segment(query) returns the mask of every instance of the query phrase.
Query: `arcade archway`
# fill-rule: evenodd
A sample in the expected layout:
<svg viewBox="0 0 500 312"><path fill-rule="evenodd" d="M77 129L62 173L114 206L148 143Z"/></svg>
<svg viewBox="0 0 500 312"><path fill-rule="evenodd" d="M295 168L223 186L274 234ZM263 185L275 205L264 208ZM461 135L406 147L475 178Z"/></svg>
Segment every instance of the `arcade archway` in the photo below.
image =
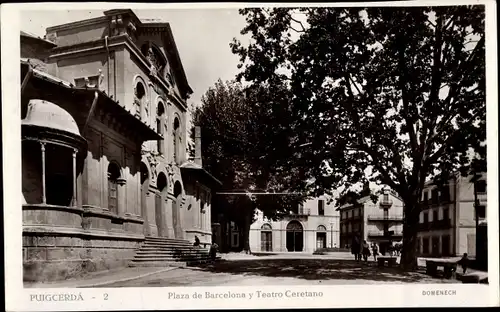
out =
<svg viewBox="0 0 500 312"><path fill-rule="evenodd" d="M158 230L158 236L166 236L165 226L163 221L164 219L164 205L165 199L167 195L167 180L165 175L162 171L158 176L157 181L157 188L159 192L155 197L155 213L156 223Z"/></svg>
<svg viewBox="0 0 500 312"><path fill-rule="evenodd" d="M300 222L296 221L292 221L288 223L286 230L286 246L288 251L291 252L298 252L303 251L304 243L303 227Z"/></svg>

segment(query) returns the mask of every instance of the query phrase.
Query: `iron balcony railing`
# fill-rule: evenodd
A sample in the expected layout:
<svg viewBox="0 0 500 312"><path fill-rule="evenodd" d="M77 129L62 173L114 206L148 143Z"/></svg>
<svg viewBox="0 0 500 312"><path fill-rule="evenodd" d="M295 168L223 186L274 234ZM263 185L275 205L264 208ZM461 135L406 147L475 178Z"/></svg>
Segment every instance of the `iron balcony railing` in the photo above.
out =
<svg viewBox="0 0 500 312"><path fill-rule="evenodd" d="M400 237L402 236L402 232L400 231L391 230L387 232L381 231L370 231L366 234L371 237Z"/></svg>
<svg viewBox="0 0 500 312"><path fill-rule="evenodd" d="M309 216L311 214L311 210L309 209L300 209L296 212L292 212L292 215L307 216Z"/></svg>
<svg viewBox="0 0 500 312"><path fill-rule="evenodd" d="M403 221L403 215L369 215L368 218L369 221Z"/></svg>
<svg viewBox="0 0 500 312"><path fill-rule="evenodd" d="M427 231L437 230L448 229L452 227L451 218L446 218L448 219L443 219L429 222L419 223L418 227L418 231L422 232Z"/></svg>

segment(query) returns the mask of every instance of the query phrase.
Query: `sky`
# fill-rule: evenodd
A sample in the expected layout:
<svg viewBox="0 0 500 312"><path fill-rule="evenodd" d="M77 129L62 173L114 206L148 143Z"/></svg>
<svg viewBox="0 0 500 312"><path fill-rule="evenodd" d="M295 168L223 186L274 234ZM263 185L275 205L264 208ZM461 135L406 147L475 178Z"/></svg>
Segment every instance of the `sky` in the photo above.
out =
<svg viewBox="0 0 500 312"><path fill-rule="evenodd" d="M165 9L161 10L133 10L140 19L159 19L170 24L189 84L193 90L189 103L199 105L202 96L218 79L227 80L233 79L238 72L237 65L239 61L239 57L231 52L229 44L235 36L241 40L240 30L245 26L244 17L239 15L237 9ZM21 16L21 30L43 37L47 27L102 16L104 11L72 10L49 11L44 10L42 11L22 11Z"/></svg>

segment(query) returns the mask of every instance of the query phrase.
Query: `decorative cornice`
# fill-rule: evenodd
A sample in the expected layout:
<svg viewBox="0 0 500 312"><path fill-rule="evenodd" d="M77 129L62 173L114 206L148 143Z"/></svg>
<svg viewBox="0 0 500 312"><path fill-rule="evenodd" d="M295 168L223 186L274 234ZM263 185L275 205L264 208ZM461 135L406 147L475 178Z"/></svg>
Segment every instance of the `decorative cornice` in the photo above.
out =
<svg viewBox="0 0 500 312"><path fill-rule="evenodd" d="M103 22L108 21L108 17L106 16L101 16L99 17L77 21L60 25L56 25L51 27L46 28L46 32L57 32L57 31L73 29L78 27L82 27L91 25L95 24L99 22Z"/></svg>
<svg viewBox="0 0 500 312"><path fill-rule="evenodd" d="M143 72L147 74L150 79L155 81L163 90L164 95L180 107L182 111L187 111L187 103L180 98L175 92L170 91L172 88L163 79L163 78L156 75L152 75L150 70L151 65L145 57L127 34L122 34L117 36L111 37L108 40L108 48L112 48L119 47L124 45L133 55L139 62L139 67L142 67ZM61 58L75 54L85 53L86 52L97 52L101 50L106 50L106 47L104 43L104 39L97 40L81 43L76 45L59 47L53 49L53 54L48 57L50 59L54 59Z"/></svg>
<svg viewBox="0 0 500 312"><path fill-rule="evenodd" d="M30 234L41 235L64 236L76 236L94 238L107 238L115 240L124 240L141 241L145 239L144 235L133 235L126 233L101 231L95 230L86 230L75 228L60 227L56 227L51 225L23 225L23 235Z"/></svg>

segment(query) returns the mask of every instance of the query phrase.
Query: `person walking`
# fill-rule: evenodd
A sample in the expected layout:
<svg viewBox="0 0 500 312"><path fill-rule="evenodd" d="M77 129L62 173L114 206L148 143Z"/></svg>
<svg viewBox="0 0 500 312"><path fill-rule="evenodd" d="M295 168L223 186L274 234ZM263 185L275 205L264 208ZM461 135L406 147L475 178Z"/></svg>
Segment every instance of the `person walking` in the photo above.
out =
<svg viewBox="0 0 500 312"><path fill-rule="evenodd" d="M365 239L362 246L362 253L364 261L367 262L368 258L370 255L370 249L368 244Z"/></svg>
<svg viewBox="0 0 500 312"><path fill-rule="evenodd" d="M377 261L378 251L378 247L376 243L373 243L372 249L374 260L375 261Z"/></svg>
<svg viewBox="0 0 500 312"><path fill-rule="evenodd" d="M356 261L360 261L361 259L360 244L359 240L357 236L354 236L351 245L351 253L355 255L355 259Z"/></svg>

